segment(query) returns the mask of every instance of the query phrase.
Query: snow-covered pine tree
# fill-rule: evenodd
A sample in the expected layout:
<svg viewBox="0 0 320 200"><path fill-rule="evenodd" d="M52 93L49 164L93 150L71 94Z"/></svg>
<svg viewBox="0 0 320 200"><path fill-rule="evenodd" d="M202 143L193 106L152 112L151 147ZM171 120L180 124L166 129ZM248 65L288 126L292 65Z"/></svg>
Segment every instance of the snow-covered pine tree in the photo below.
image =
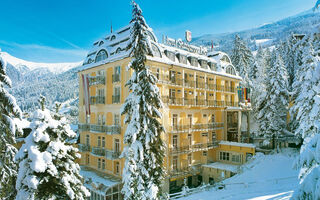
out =
<svg viewBox="0 0 320 200"><path fill-rule="evenodd" d="M243 86L248 87L249 76L248 74L250 70L250 68L253 64L253 57L252 53L243 40L237 35L235 37L234 44L231 55L231 59L233 64L240 75L243 79L242 84Z"/></svg>
<svg viewBox="0 0 320 200"><path fill-rule="evenodd" d="M299 179L301 180L299 189L293 194L293 199L308 199L306 200L320 199L320 143L320 68L320 60L318 56L318 52L315 52L312 45L313 35L307 35L303 42L303 56L302 63L298 70L296 79L293 85L294 91L293 91L296 97L293 105L290 110L290 114L295 117L298 122L298 126L295 133L303 138L303 144L300 150L300 156L296 163L296 167L300 169Z"/></svg>
<svg viewBox="0 0 320 200"><path fill-rule="evenodd" d="M271 66L268 71L268 75L265 80L265 89L266 91L260 99L260 103L261 107L260 112L258 115L260 132L267 141L274 135L276 137L281 134L287 133L286 125L286 118L288 109L288 105L287 74L286 69L283 64L283 62L277 50L273 50L271 62Z"/></svg>
<svg viewBox="0 0 320 200"><path fill-rule="evenodd" d="M21 118L21 112L18 106L14 97L8 93L5 87L11 87L11 82L10 78L6 74L6 69L5 64L0 57L0 121L0 178L1 176L0 185L0 199L15 199L16 191L14 186L16 181L17 175L17 165L14 161L14 157L17 151L17 150L14 146L15 142L16 130L16 126L12 118Z"/></svg>
<svg viewBox="0 0 320 200"><path fill-rule="evenodd" d="M90 195L88 191L83 185L82 178L79 174L80 167L74 160L80 157L77 149L67 142L69 140L76 137L76 133L72 131L67 123L65 118L56 113L52 117L50 111L44 108L44 103L45 99L42 97L39 101L41 105L41 109L36 110L33 114L33 120L30 126L32 132L25 138L25 142L20 149L16 156L16 159L19 163L19 170L16 184L17 194L16 200L22 200L26 199L30 200L39 199L72 199L81 200Z"/></svg>
<svg viewBox="0 0 320 200"><path fill-rule="evenodd" d="M149 28L145 21L140 8L133 0L132 2L133 8L131 24L131 41L128 46L131 52L132 59L129 65L133 72L131 77L126 85L129 87L130 92L120 112L125 115L125 121L128 125L124 137L124 141L127 145L124 149L122 156L126 158L125 164L122 176L123 186L122 192L126 200L154 200L162 198L166 195L163 194L162 185L164 178L165 172L163 168L163 163L165 146L160 134L164 132L164 128L158 120L163 116L159 110L162 106L162 103L158 87L156 86L157 80L146 65L146 56L152 53L150 41L147 31Z"/></svg>

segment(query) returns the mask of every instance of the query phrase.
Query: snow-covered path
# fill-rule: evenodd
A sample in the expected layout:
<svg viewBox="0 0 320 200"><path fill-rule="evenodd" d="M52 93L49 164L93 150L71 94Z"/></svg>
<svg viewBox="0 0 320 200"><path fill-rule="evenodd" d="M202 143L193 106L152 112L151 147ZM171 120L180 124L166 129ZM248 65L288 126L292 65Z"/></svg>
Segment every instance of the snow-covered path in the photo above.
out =
<svg viewBox="0 0 320 200"><path fill-rule="evenodd" d="M283 200L290 199L294 190L298 185L298 170L293 169L292 167L298 153L297 151L286 149L282 153L269 155L258 154L254 160L243 167L242 173L224 181L225 189L221 190L217 190L213 188L207 191L191 195L180 199L184 200L214 200L218 199L231 200L240 200L244 199L257 200Z"/></svg>

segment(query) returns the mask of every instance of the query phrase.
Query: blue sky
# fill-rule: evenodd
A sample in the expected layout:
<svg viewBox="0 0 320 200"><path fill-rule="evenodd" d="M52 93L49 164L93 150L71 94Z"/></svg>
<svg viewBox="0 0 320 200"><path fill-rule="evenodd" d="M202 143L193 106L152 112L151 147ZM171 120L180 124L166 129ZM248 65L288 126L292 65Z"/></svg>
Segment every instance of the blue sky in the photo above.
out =
<svg viewBox="0 0 320 200"><path fill-rule="evenodd" d="M83 60L94 41L110 32L111 20L114 30L128 24L131 17L131 11L130 0L24 0L1 0L0 23L0 48L14 56L27 60L41 62L73 62ZM199 0L195 1L189 0L173 0L147 1L137 0L141 7L148 24L152 27L158 37L164 34L176 38L183 37L186 29L191 30L194 37L211 33L223 33L243 30L279 20L299 13L313 7L316 0Z"/></svg>

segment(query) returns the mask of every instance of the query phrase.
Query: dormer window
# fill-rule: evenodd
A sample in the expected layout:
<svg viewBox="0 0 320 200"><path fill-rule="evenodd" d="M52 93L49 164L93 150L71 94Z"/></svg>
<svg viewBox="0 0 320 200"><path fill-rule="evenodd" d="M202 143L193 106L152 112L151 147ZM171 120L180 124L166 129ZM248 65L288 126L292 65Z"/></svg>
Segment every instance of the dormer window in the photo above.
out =
<svg viewBox="0 0 320 200"><path fill-rule="evenodd" d="M224 56L220 59L223 61L229 63L231 63L230 59L226 56Z"/></svg>
<svg viewBox="0 0 320 200"><path fill-rule="evenodd" d="M99 42L99 46L103 45L104 43L105 42L101 41Z"/></svg>
<svg viewBox="0 0 320 200"><path fill-rule="evenodd" d="M201 68L207 69L207 61L205 60L200 60L200 62L199 62L201 66Z"/></svg>
<svg viewBox="0 0 320 200"><path fill-rule="evenodd" d="M198 67L198 59L194 57L189 57L190 64L195 67Z"/></svg>
<svg viewBox="0 0 320 200"><path fill-rule="evenodd" d="M178 59L179 57L179 62L185 64L187 64L187 57L185 55L179 54Z"/></svg>
<svg viewBox="0 0 320 200"><path fill-rule="evenodd" d="M89 64L93 62L93 61L90 57L87 62L87 64Z"/></svg>
<svg viewBox="0 0 320 200"><path fill-rule="evenodd" d="M175 54L176 53L172 52L166 50L165 52L167 57L172 61L175 61Z"/></svg>
<svg viewBox="0 0 320 200"><path fill-rule="evenodd" d="M118 48L117 49L115 53L118 54L121 52L121 48L120 47Z"/></svg>
<svg viewBox="0 0 320 200"><path fill-rule="evenodd" d="M154 55L152 56L159 57L161 58L161 56L162 58L161 53L158 47L154 44L152 44L152 50Z"/></svg>
<svg viewBox="0 0 320 200"><path fill-rule="evenodd" d="M234 75L236 75L235 68L234 70L233 66L229 65L228 67L227 65L226 72L226 73Z"/></svg>
<svg viewBox="0 0 320 200"><path fill-rule="evenodd" d="M217 64L213 62L209 62L208 64L210 68L212 71L216 71Z"/></svg>
<svg viewBox="0 0 320 200"><path fill-rule="evenodd" d="M110 39L110 41L112 41L116 39L116 36L114 35L112 35Z"/></svg>
<svg viewBox="0 0 320 200"><path fill-rule="evenodd" d="M96 57L95 62L98 62L104 60L108 58L108 55L106 51L104 50L100 50L102 51L99 51Z"/></svg>

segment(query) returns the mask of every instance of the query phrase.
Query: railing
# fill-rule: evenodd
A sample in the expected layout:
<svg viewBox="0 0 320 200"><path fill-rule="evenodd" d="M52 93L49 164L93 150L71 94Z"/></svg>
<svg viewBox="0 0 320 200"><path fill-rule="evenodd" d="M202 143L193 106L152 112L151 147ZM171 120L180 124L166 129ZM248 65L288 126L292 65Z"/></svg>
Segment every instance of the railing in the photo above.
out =
<svg viewBox="0 0 320 200"><path fill-rule="evenodd" d="M102 133L113 134L119 134L121 133L121 129L120 125L103 125L85 124L79 124L78 126L80 131L90 131Z"/></svg>
<svg viewBox="0 0 320 200"><path fill-rule="evenodd" d="M105 104L105 96L91 96L90 99L90 104L94 105L95 104Z"/></svg>
<svg viewBox="0 0 320 200"><path fill-rule="evenodd" d="M110 160L112 160L119 159L119 158L121 154L121 152L112 150L105 149L100 147L93 147L91 153L98 156L103 156Z"/></svg>
<svg viewBox="0 0 320 200"><path fill-rule="evenodd" d="M213 100L202 99L192 98L178 98L174 97L162 96L162 100L164 104L165 103L169 105L189 106L198 106L217 107L223 107L227 106L238 107L238 102L229 102Z"/></svg>
<svg viewBox="0 0 320 200"><path fill-rule="evenodd" d="M112 98L112 103L120 103L120 95L113 95Z"/></svg>
<svg viewBox="0 0 320 200"><path fill-rule="evenodd" d="M193 163L192 165L188 166L181 167L176 169L173 169L170 171L169 172L170 177L173 178L178 176L192 174L196 173L200 173L201 167L200 168L201 164L202 163Z"/></svg>
<svg viewBox="0 0 320 200"><path fill-rule="evenodd" d="M216 85L216 90L219 91L224 91L224 86L222 85Z"/></svg>
<svg viewBox="0 0 320 200"><path fill-rule="evenodd" d="M218 146L218 141L213 141L215 142L203 143L199 143L192 145L184 146L180 146L169 148L169 153L172 154L184 154L197 151L202 151L214 148Z"/></svg>
<svg viewBox="0 0 320 200"><path fill-rule="evenodd" d="M106 158L110 160L119 159L119 158L121 154L121 152L117 151L106 150L105 153L106 151Z"/></svg>
<svg viewBox="0 0 320 200"><path fill-rule="evenodd" d="M225 91L234 93L235 92L235 88L233 87L225 87Z"/></svg>
<svg viewBox="0 0 320 200"><path fill-rule="evenodd" d="M170 127L172 132L186 132L190 131L207 130L212 130L224 127L224 123L222 122L213 122L215 123L202 124L184 125L173 125Z"/></svg>
<svg viewBox="0 0 320 200"><path fill-rule="evenodd" d="M99 76L89 77L89 84L90 86L94 85L103 84L104 86L105 82L105 75L97 75Z"/></svg>
<svg viewBox="0 0 320 200"><path fill-rule="evenodd" d="M195 81L188 80L184 79L184 86L189 87L194 87L195 85Z"/></svg>
<svg viewBox="0 0 320 200"><path fill-rule="evenodd" d="M170 80L169 78L168 84L174 85L183 86L183 79L175 78L171 78Z"/></svg>
<svg viewBox="0 0 320 200"><path fill-rule="evenodd" d="M120 82L120 74L113 74L112 77L112 82L115 83L116 82Z"/></svg>
<svg viewBox="0 0 320 200"><path fill-rule="evenodd" d="M89 146L91 145L83 144L78 144L78 148L80 152L90 152L91 147Z"/></svg>

